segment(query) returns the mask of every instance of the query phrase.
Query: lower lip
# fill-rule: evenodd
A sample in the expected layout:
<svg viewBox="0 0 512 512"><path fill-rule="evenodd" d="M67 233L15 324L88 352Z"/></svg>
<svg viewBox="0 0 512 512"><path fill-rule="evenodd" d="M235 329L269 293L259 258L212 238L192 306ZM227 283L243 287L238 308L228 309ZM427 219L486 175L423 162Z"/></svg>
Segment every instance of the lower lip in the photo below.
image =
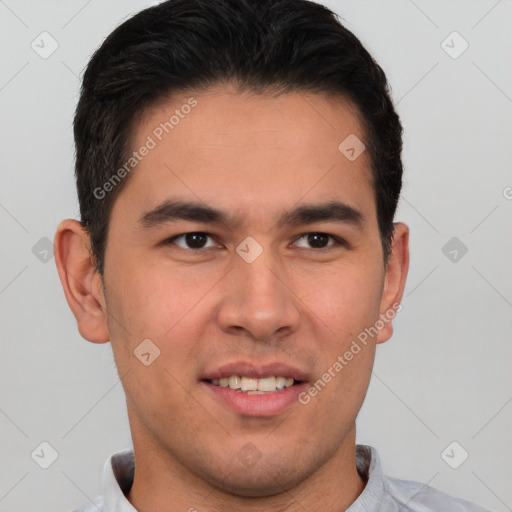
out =
<svg viewBox="0 0 512 512"><path fill-rule="evenodd" d="M219 401L238 413L244 415L254 417L268 417L276 415L283 411L294 403L298 403L298 395L307 388L307 383L303 382L281 390L269 393L261 394L249 394L233 390L232 389L214 385L207 382L203 381L201 382L210 393Z"/></svg>

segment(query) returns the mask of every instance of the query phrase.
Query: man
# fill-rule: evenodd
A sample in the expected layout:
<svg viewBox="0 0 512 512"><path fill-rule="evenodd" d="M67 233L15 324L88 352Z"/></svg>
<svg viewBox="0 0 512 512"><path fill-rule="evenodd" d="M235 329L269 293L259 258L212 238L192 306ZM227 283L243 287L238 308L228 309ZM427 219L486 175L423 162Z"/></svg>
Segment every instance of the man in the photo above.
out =
<svg viewBox="0 0 512 512"><path fill-rule="evenodd" d="M121 25L107 38L88 64L75 119L76 169L81 221L62 221L55 237L58 272L82 337L97 344L110 341L125 393L134 449L114 454L104 466L103 495L78 510L114 512L235 511L478 511L484 509L417 483L383 477L376 449L355 444L355 421L368 388L376 346L392 336L392 319L399 310L408 268L408 226L393 222L401 187L401 124L389 97L386 77L355 36L344 28L328 8L303 0L171 0L141 12Z"/></svg>

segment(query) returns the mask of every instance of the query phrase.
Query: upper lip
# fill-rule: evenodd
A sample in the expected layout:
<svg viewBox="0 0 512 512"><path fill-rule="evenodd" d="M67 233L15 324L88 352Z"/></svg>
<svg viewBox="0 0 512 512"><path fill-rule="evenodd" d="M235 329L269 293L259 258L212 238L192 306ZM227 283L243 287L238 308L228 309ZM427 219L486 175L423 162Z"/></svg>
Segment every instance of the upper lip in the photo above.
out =
<svg viewBox="0 0 512 512"><path fill-rule="evenodd" d="M307 380L307 373L303 370L285 363L275 362L257 365L246 361L239 361L225 364L213 370L204 373L202 380L208 380L224 378L234 376L257 378L261 378L275 376L291 377L296 381L303 381Z"/></svg>

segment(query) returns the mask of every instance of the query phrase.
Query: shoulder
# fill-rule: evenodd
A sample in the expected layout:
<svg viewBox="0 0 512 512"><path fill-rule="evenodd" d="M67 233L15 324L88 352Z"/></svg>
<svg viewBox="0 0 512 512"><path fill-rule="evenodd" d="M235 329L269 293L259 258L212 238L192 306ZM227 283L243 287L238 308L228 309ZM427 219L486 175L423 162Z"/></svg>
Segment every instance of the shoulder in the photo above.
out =
<svg viewBox="0 0 512 512"><path fill-rule="evenodd" d="M401 507L398 508L403 512L432 512L441 510L444 512L490 512L489 510L465 500L454 497L428 485L413 481L399 479L388 477L384 477L385 494Z"/></svg>

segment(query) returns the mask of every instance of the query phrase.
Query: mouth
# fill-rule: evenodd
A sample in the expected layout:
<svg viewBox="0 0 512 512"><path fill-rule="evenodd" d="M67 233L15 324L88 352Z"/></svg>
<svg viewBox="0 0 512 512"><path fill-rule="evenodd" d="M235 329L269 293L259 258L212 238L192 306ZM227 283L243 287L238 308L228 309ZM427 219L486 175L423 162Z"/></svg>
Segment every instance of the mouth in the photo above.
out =
<svg viewBox="0 0 512 512"><path fill-rule="evenodd" d="M231 375L233 376L213 379L205 379L204 381L210 384L224 388L228 388L236 392L243 393L250 395L265 394L278 392L291 387L302 383L302 381L296 381L293 377L275 376L271 376L260 378L246 377L248 376Z"/></svg>
<svg viewBox="0 0 512 512"><path fill-rule="evenodd" d="M298 395L307 388L307 382L308 378L306 372L285 364L277 363L256 366L251 363L240 362L226 365L203 375L200 381L209 397L218 404L242 416L259 417L271 417L279 414L284 410L298 403Z"/></svg>

